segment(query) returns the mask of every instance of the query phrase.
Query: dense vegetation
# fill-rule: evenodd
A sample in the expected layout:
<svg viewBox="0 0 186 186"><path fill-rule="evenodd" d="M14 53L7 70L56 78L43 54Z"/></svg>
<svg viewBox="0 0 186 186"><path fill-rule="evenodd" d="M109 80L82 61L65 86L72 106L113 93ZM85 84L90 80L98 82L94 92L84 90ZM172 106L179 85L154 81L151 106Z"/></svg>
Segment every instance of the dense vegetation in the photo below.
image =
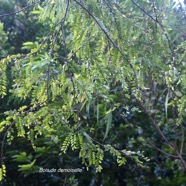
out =
<svg viewBox="0 0 186 186"><path fill-rule="evenodd" d="M186 114L186 6L182 3L176 3L172 0L88 0L84 1L74 0L32 0L28 1L24 0L1 0L0 5L0 134L0 158L1 162L0 175L0 185L75 185L97 185L158 186L178 186L186 184L186 147L185 142ZM66 172L54 171L60 169L82 170L78 172Z"/></svg>

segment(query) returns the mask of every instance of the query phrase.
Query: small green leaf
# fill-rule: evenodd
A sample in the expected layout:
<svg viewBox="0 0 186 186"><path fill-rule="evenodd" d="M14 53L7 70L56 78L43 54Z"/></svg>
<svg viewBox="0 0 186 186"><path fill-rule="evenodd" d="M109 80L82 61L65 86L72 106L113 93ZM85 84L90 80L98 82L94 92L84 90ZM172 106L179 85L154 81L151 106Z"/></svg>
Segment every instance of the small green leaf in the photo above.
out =
<svg viewBox="0 0 186 186"><path fill-rule="evenodd" d="M107 123L105 135L103 140L105 140L105 139L107 136L111 126L112 122L112 111L109 111L107 115Z"/></svg>
<svg viewBox="0 0 186 186"><path fill-rule="evenodd" d="M179 91L175 91L176 96L181 97L182 97L182 93Z"/></svg>
<svg viewBox="0 0 186 186"><path fill-rule="evenodd" d="M27 156L26 152L22 152L18 155L14 155L13 157L14 161L19 162L26 162L27 160Z"/></svg>
<svg viewBox="0 0 186 186"><path fill-rule="evenodd" d="M0 181L2 181L3 177L3 171L1 167L0 169Z"/></svg>
<svg viewBox="0 0 186 186"><path fill-rule="evenodd" d="M36 160L36 158L34 161L29 164L21 165L17 166L19 167L19 171L26 171L30 169L34 164Z"/></svg>

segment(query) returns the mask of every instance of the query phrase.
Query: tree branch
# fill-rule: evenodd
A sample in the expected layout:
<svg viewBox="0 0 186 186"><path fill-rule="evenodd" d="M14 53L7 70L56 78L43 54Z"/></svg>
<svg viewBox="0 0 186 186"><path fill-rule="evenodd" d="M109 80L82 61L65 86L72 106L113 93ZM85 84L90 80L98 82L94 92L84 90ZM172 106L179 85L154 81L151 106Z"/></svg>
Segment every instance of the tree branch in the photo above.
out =
<svg viewBox="0 0 186 186"><path fill-rule="evenodd" d="M171 143L163 133L162 130L161 130L156 122L152 117L149 112L142 104L137 98L135 98L138 103L140 106L144 111L149 119L152 123L154 127L162 138L163 139L164 139L167 144L177 155L181 162L184 167L185 170L186 168L186 163L182 156L175 146L173 146L175 145Z"/></svg>
<svg viewBox="0 0 186 186"><path fill-rule="evenodd" d="M158 20L153 18L150 14L149 14L138 4L133 0L131 0L134 5L136 6L143 12L147 15L155 22L159 24L160 24Z"/></svg>
<svg viewBox="0 0 186 186"><path fill-rule="evenodd" d="M86 7L80 2L76 0L74 0L77 4L81 6L93 19L99 27L104 33L107 37L109 40L113 45L122 55L125 59L126 60L128 61L127 57L124 55L120 49L114 42L106 31L101 25L95 16L89 11L87 7Z"/></svg>
<svg viewBox="0 0 186 186"><path fill-rule="evenodd" d="M15 123L16 122L11 122L11 123L7 129L3 137L3 138L1 146L1 155L0 153L1 159L0 157L1 161L1 164L3 164L3 162L4 156L3 158L4 150L4 146L5 140L7 136L8 132Z"/></svg>
<svg viewBox="0 0 186 186"><path fill-rule="evenodd" d="M159 25L163 32L167 40L168 46L170 50L171 55L174 66L176 66L175 63L174 52L171 46L171 43L167 33L165 31L164 27L159 21L157 17L157 15L156 15L156 19L154 18L149 14L138 4L133 0L131 0L134 5L136 6L149 17L155 22ZM156 14L156 12L154 13Z"/></svg>
<svg viewBox="0 0 186 186"><path fill-rule="evenodd" d="M75 2L85 10L96 23L106 36L108 39L112 44L120 53L122 56L128 63L134 74L136 83L136 86L139 87L138 85L137 76L136 72L133 66L129 60L125 55L120 49L114 42L107 32L106 31L101 25L96 17L89 11L87 7L86 7L80 2L76 0L74 0Z"/></svg>
<svg viewBox="0 0 186 186"><path fill-rule="evenodd" d="M38 1L37 1L29 5L28 5L20 10L18 11L13 12L4 14L1 14L0 17L10 16L16 14L17 14L28 9L33 6L34 6L40 2L42 1L40 0Z"/></svg>
<svg viewBox="0 0 186 186"><path fill-rule="evenodd" d="M159 151L168 156L174 158L180 158L178 156L170 154L164 151L152 144L150 144L150 145Z"/></svg>

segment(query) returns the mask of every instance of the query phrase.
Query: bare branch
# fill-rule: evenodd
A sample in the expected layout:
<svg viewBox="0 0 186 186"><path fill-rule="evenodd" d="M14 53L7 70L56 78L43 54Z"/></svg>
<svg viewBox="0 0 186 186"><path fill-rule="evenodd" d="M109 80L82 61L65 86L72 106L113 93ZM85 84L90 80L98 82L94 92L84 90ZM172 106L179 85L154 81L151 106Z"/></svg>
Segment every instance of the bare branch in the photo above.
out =
<svg viewBox="0 0 186 186"><path fill-rule="evenodd" d="M170 157L175 158L180 158L178 156L170 154L164 151L152 144L149 144L157 150Z"/></svg>
<svg viewBox="0 0 186 186"><path fill-rule="evenodd" d="M70 0L68 0L67 3L67 4L64 17L63 20L63 24L66 20L67 16L70 2Z"/></svg>
<svg viewBox="0 0 186 186"><path fill-rule="evenodd" d="M133 0L131 0L134 5L136 6L143 12L147 15L155 22L159 24L160 24L158 20L153 18L150 14L149 14L138 4Z"/></svg>

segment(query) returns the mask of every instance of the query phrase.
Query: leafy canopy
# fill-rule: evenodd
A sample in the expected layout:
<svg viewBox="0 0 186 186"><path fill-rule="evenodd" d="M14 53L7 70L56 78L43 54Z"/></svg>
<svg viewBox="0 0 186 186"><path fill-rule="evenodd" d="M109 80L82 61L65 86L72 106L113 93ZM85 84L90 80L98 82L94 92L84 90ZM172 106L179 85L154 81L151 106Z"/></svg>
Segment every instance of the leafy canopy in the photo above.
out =
<svg viewBox="0 0 186 186"><path fill-rule="evenodd" d="M138 148L131 144L131 138L127 141L127 136L119 135L120 130L127 134L130 127L138 132L152 130L160 136L162 145L160 151L177 158L181 161L179 165L186 169L186 163L184 157L184 144L185 136L176 134L184 133L183 122L185 120L186 96L185 54L186 44L184 40L185 35L182 25L176 25L180 15L174 16L177 10L173 8L173 2L168 0L162 1L158 0L152 2L144 0L138 3L132 0L119 1L99 1L91 0L82 2L77 0L70 1L58 0L38 1L30 0L28 7L33 7L29 14L37 24L41 25L34 42L28 40L23 43L19 53L11 54L1 59L0 66L0 91L1 99L8 97L9 102L14 102L21 106L14 109L10 109L5 112L0 124L0 132L6 131L7 141L10 145L15 137L28 139L36 153L39 148L51 148L53 143L61 149L57 153L62 156L71 150L79 153L79 157L87 168L94 166L96 171L100 172L108 152L115 158L119 166L125 165L128 158L133 160L137 165L142 166L148 160ZM28 164L20 165L19 170L23 172L35 167L36 173L40 166L36 164L36 159L28 158L26 152L22 152L13 157L18 163L22 159L29 159ZM143 143L149 144L155 134L148 136L146 132L141 138ZM140 123L136 120L134 124L130 121L130 117L143 115L146 119ZM5 164L2 158L2 167L0 171L0 179L5 173ZM2 37L6 37L3 31L3 25L0 23L0 33ZM37 141L42 138L46 139L43 145ZM120 142L126 137L125 144ZM177 139L176 144L171 139ZM118 121L119 127L115 126ZM10 72L11 77L7 76ZM117 135L119 139L116 142ZM2 148L5 142L3 140Z"/></svg>

